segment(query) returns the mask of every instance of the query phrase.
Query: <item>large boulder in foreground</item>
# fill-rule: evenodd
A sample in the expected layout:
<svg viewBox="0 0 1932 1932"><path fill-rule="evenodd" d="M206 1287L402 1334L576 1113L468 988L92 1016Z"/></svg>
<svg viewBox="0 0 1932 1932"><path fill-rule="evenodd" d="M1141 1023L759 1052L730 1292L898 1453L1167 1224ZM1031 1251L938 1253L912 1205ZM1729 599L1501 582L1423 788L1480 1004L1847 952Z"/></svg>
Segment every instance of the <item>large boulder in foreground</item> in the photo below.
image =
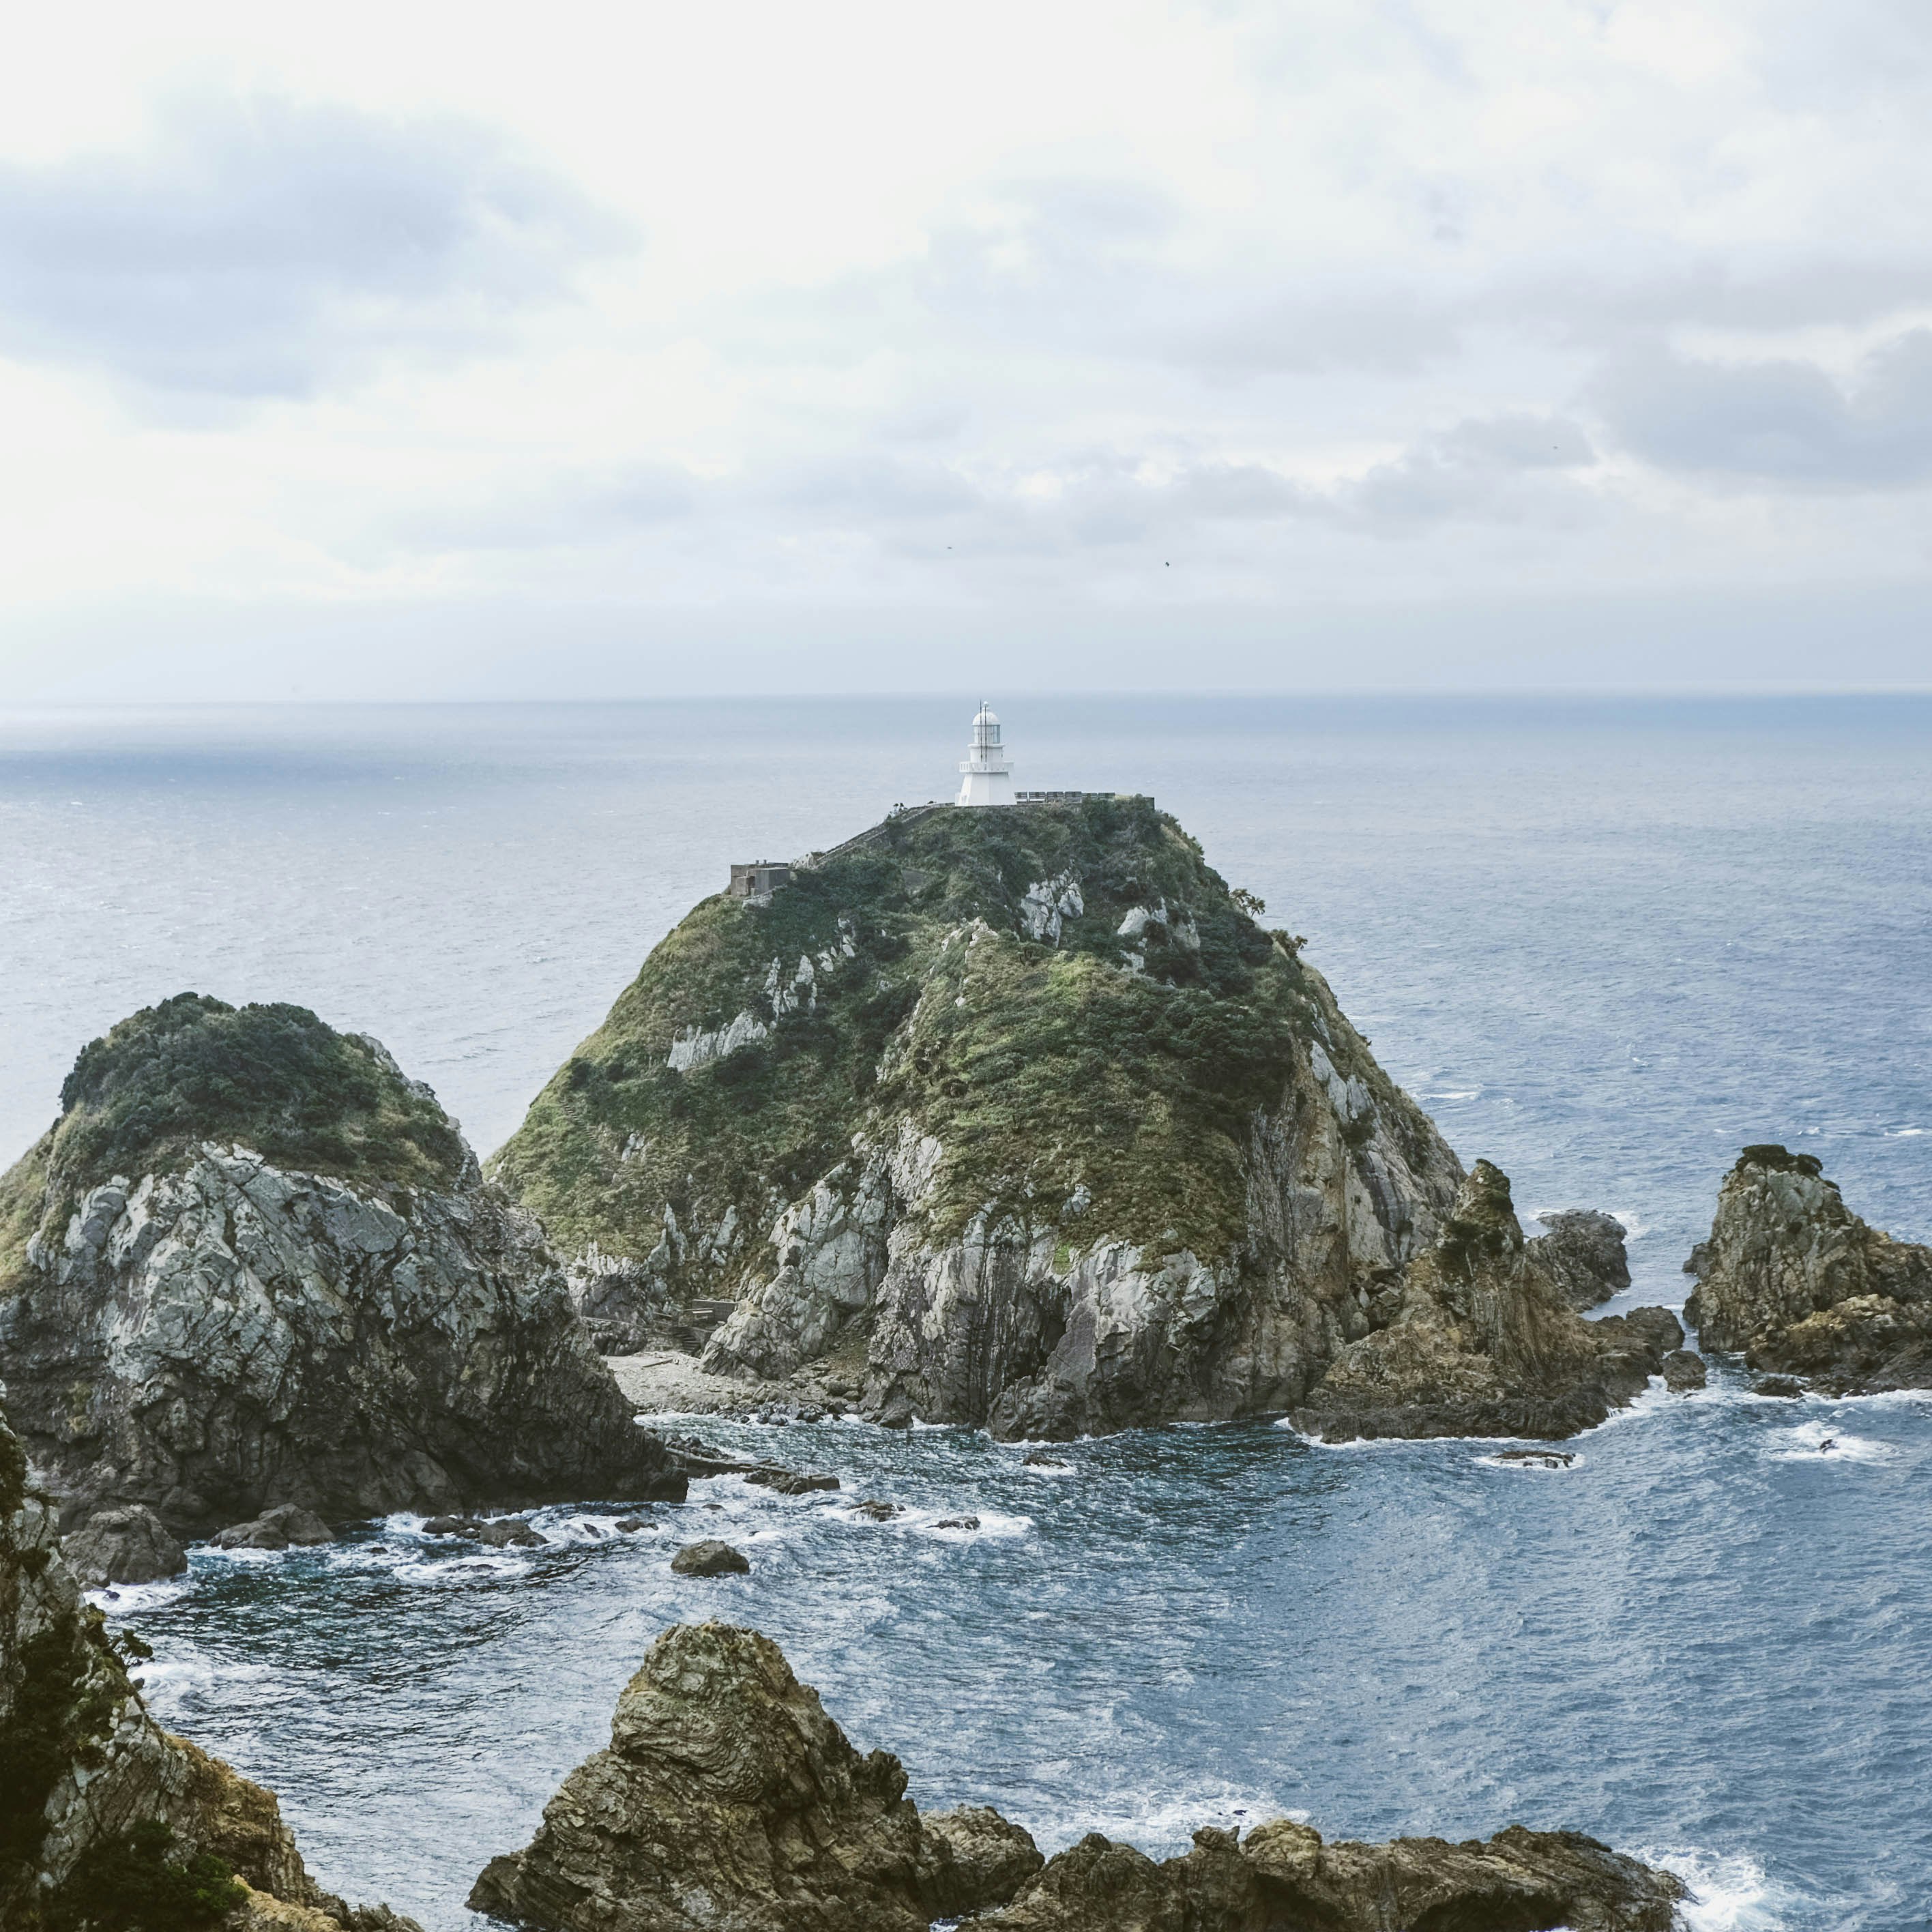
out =
<svg viewBox="0 0 1932 1932"><path fill-rule="evenodd" d="M1895 1240L1851 1213L1816 1157L1767 1144L1746 1148L1722 1185L1710 1236L1692 1257L1699 1283L1685 1308L1704 1347L1742 1352L1751 1368L1804 1376L1829 1394L1855 1394L1932 1386L1932 1247Z"/></svg>
<svg viewBox="0 0 1932 1932"><path fill-rule="evenodd" d="M1508 1178L1489 1162L1478 1160L1434 1246L1408 1268L1393 1320L1347 1348L1293 1417L1298 1426L1327 1441L1378 1437L1517 1436L1556 1439L1594 1426L1643 1388L1684 1337L1676 1318L1660 1308L1588 1322L1580 1317L1527 1244L1512 1206Z"/></svg>
<svg viewBox="0 0 1932 1932"><path fill-rule="evenodd" d="M1448 1932L1530 1932L1530 1928L1564 1927L1570 1932L1672 1932L1685 1890L1680 1881L1575 1832L1538 1832L1513 1826L1485 1842L1400 1838L1388 1844L1325 1843L1313 1828L1282 1818L1258 1827L1245 1838L1214 1827L1197 1831L1188 1854L1157 1864L1137 1850L1093 1834L1054 1858L1011 1906L973 1922L987 1932L1408 1932L1424 1926Z"/></svg>
<svg viewBox="0 0 1932 1932"><path fill-rule="evenodd" d="M556 1932L921 1932L932 1921L1000 1903L1040 1862L1026 1835L988 1811L958 1814L943 1828L928 1828L905 1793L906 1776L897 1758L879 1750L860 1756L770 1640L751 1630L711 1623L674 1627L662 1634L618 1700L610 1744L571 1773L548 1807L534 1840L521 1854L494 1858L476 1883L469 1904L512 1923Z"/></svg>
<svg viewBox="0 0 1932 1932"><path fill-rule="evenodd" d="M0 1183L0 1370L14 1424L74 1528L97 1510L142 1504L175 1532L200 1533L292 1503L337 1522L388 1511L682 1495L682 1478L645 1432L586 1339L558 1266L535 1222L482 1179L472 1154L428 1088L406 1078L376 1041L337 1032L297 1006L243 1006L185 994L136 1015L84 1050L63 1088L60 1120Z"/></svg>
<svg viewBox="0 0 1932 1932"><path fill-rule="evenodd" d="M153 1721L128 1666L146 1652L134 1639L111 1636L60 1554L50 1500L28 1488L26 1459L19 1441L0 1418L0 1924L15 1932L87 1922L104 1929L142 1923L158 1886L197 1894L210 1916L229 1910L236 1932L281 1926L296 1932L416 1932L411 1923L380 1908L350 1909L311 1880L272 1795Z"/></svg>
<svg viewBox="0 0 1932 1932"><path fill-rule="evenodd" d="M1158 1864L1135 1849L1092 1834L1045 1864L1024 1831L983 1807L921 1817L909 1800L898 1761L880 1751L861 1759L770 1641L754 1631L709 1623L665 1631L620 1700L611 1744L572 1773L552 1801L530 1847L488 1865L469 1899L472 1909L548 1932L921 1932L934 1918L986 1912L971 1924L1023 1932L1403 1932L1419 1927L1516 1932L1563 1925L1576 1932L1670 1932L1681 1883L1578 1834L1509 1828L1486 1843L1424 1839L1328 1845L1310 1827L1279 1819L1248 1835L1204 1828L1186 1856Z"/></svg>
<svg viewBox="0 0 1932 1932"><path fill-rule="evenodd" d="M769 897L707 899L658 946L604 1021L544 1089L492 1168L566 1250L586 1315L633 1346L670 1336L694 1300L735 1303L704 1350L712 1372L776 1380L831 1358L868 1416L984 1424L998 1436L1063 1438L1160 1421L1281 1411L1299 1400L1342 1348L1370 1330L1402 1267L1428 1245L1453 1205L1462 1168L1428 1118L1387 1076L1291 934L1265 930L1179 825L1147 800L1106 795L989 812L939 807L904 812L800 867Z"/></svg>

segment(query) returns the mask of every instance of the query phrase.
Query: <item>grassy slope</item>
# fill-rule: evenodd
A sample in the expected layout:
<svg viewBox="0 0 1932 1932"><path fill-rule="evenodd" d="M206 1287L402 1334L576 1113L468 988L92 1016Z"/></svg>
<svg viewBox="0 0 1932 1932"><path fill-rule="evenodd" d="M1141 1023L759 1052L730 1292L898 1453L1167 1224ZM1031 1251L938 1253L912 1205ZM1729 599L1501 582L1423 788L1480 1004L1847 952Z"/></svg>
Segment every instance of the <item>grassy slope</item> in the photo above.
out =
<svg viewBox="0 0 1932 1932"><path fill-rule="evenodd" d="M132 1177L184 1166L200 1141L241 1142L278 1166L368 1184L444 1188L454 1181L464 1162L460 1138L435 1101L412 1089L357 1038L338 1033L306 1010L286 1004L231 1006L190 992L136 1013L84 1048L62 1088L61 1116L48 1134L0 1179L0 1290L15 1276L44 1210L57 1222L80 1193L118 1174ZM46 1199L50 1174L57 1198Z"/></svg>
<svg viewBox="0 0 1932 1932"><path fill-rule="evenodd" d="M654 952L603 1024L540 1094L492 1170L542 1216L562 1245L643 1256L657 1243L668 1202L683 1228L708 1232L730 1205L758 1226L844 1156L854 1133L909 1116L946 1149L932 1208L935 1233L953 1232L982 1203L1006 1203L1042 1226L1084 1185L1090 1204L1070 1234L1083 1246L1108 1234L1222 1254L1245 1227L1244 1160L1254 1109L1278 1101L1290 1072L1293 1040L1325 1014L1337 1064L1403 1108L1316 976L1239 909L1193 841L1145 800L1090 800L1081 805L986 812L946 811L883 826L866 844L800 875L766 908L719 897L703 902ZM857 955L818 976L817 1012L787 1015L766 1040L680 1076L665 1066L673 1040L688 1028L721 1028L746 1010L772 1022L766 983L775 958L788 980L800 955L838 946L844 934ZM1078 880L1086 908L1052 945L1023 936L1020 902L1029 884L1069 872ZM1125 972L1118 926L1130 908L1164 902L1174 924L1191 915L1202 940L1197 952L1149 924L1145 975Z"/></svg>

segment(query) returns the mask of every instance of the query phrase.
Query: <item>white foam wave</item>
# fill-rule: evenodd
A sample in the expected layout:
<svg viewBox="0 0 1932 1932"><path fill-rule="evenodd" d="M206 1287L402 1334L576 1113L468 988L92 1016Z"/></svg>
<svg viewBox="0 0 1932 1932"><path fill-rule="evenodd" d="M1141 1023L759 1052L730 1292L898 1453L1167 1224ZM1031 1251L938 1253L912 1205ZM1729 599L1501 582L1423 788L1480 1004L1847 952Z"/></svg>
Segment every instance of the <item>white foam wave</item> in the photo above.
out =
<svg viewBox="0 0 1932 1932"><path fill-rule="evenodd" d="M1923 1136L1928 1130L1924 1128L1916 1126L1885 1130L1885 1138L1913 1138Z"/></svg>
<svg viewBox="0 0 1932 1932"><path fill-rule="evenodd" d="M1691 1894L1680 1910L1687 1932L1778 1932L1786 1924L1785 1901L1768 1881L1761 1866L1747 1856L1672 1849L1640 1848L1633 1855L1682 1879Z"/></svg>
<svg viewBox="0 0 1932 1932"><path fill-rule="evenodd" d="M1062 1848L1091 1831L1131 1844L1156 1858L1184 1850L1193 1831L1205 1825L1244 1832L1282 1816L1306 1823L1308 1811L1286 1808L1269 1793L1258 1788L1216 1780L1184 1790L1120 1795L1101 1803L1072 1808L1033 1827L1043 1850Z"/></svg>
<svg viewBox="0 0 1932 1932"><path fill-rule="evenodd" d="M193 1590L197 1580L191 1568L189 1572L172 1579L141 1584L115 1583L83 1592L85 1600L104 1613L112 1622L148 1614L177 1602Z"/></svg>
<svg viewBox="0 0 1932 1932"><path fill-rule="evenodd" d="M1807 1422L1779 1432L1774 1445L1765 1451L1769 1460L1784 1461L1839 1462L1856 1463L1880 1463L1895 1460L1898 1452L1886 1445L1844 1432L1826 1419Z"/></svg>
<svg viewBox="0 0 1932 1932"><path fill-rule="evenodd" d="M1566 1473L1581 1464L1584 1458L1572 1451L1553 1451L1549 1454L1510 1458L1498 1454L1480 1455L1474 1459L1479 1466L1510 1472L1528 1472L1535 1473Z"/></svg>

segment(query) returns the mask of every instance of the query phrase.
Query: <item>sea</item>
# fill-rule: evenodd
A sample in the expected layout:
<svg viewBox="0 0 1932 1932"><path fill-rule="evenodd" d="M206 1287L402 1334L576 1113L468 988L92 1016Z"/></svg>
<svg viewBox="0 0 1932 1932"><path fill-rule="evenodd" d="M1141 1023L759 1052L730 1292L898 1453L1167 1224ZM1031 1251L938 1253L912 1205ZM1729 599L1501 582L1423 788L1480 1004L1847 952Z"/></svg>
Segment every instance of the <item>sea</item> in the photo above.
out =
<svg viewBox="0 0 1932 1932"><path fill-rule="evenodd" d="M1197 1826L1296 1816L1334 1837L1484 1836L1510 1822L1581 1829L1684 1876L1691 1932L1898 1932L1932 1924L1932 1391L1850 1401L1755 1396L1738 1364L1715 1358L1705 1392L1649 1395L1574 1443L1568 1468L1511 1466L1476 1441L1327 1448L1268 1420L1136 1431L1056 1448L1045 1465L967 1429L688 1424L713 1442L841 1476L840 1492L786 1499L719 1478L627 1534L616 1498L540 1513L541 1548L478 1554L394 1516L313 1552L195 1554L186 1580L99 1598L155 1648L145 1678L160 1715L277 1791L313 1869L329 1887L457 1932L482 1864L526 1841L563 1774L604 1741L616 1695L664 1626L716 1616L767 1631L857 1744L898 1753L921 1805L992 1802L1054 1850L1095 1829L1168 1855ZM1500 1164L1526 1217L1574 1205L1610 1210L1627 1226L1635 1286L1607 1310L1684 1299L1684 1261L1742 1144L1776 1140L1819 1156L1853 1209L1903 1238L1932 1240L1932 698L995 698L1022 785L1151 792L1328 975L1345 1008L1463 1156ZM741 860L794 857L953 788L976 692L952 700L743 698L661 704L0 711L0 1161L44 1130L78 1048L131 1010L182 990L309 1005L337 1026L377 1034L489 1151L681 915ZM676 1579L668 1555L694 1534L724 1534L752 1561L745 1577Z"/></svg>

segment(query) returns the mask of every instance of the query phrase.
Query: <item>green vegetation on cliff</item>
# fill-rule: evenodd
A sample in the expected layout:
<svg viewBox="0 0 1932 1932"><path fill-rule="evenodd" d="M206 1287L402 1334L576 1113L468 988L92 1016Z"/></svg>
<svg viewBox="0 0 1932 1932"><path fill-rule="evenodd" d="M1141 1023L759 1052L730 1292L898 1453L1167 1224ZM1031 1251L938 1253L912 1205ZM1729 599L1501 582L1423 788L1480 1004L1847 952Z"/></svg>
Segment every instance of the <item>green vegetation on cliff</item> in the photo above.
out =
<svg viewBox="0 0 1932 1932"><path fill-rule="evenodd" d="M48 1134L0 1179L0 1288L6 1284L46 1210L49 1178L58 1180L57 1214L80 1194L118 1174L131 1178L183 1167L202 1141L244 1144L280 1168L327 1174L358 1184L444 1188L456 1181L465 1158L460 1136L428 1091L408 1082L372 1042L336 1031L304 1008L284 1004L232 1006L188 992L137 1012L85 1047L61 1090L61 1116Z"/></svg>
<svg viewBox="0 0 1932 1932"><path fill-rule="evenodd" d="M1220 1256L1244 1230L1244 1160L1257 1109L1279 1106L1292 1076L1294 1042L1320 1034L1340 1078L1359 1072L1381 1101L1409 1113L1286 935L1264 932L1179 826L1144 799L1090 797L1080 802L981 812L943 808L901 814L796 874L766 905L719 895L702 903L657 947L600 1027L548 1084L491 1169L568 1247L643 1259L662 1240L707 1244L729 1210L757 1229L846 1156L855 1135L891 1140L907 1122L943 1150L926 1206L935 1234L951 1234L980 1208L1010 1210L1034 1227L1065 1220L1075 1246L1111 1236Z"/></svg>

